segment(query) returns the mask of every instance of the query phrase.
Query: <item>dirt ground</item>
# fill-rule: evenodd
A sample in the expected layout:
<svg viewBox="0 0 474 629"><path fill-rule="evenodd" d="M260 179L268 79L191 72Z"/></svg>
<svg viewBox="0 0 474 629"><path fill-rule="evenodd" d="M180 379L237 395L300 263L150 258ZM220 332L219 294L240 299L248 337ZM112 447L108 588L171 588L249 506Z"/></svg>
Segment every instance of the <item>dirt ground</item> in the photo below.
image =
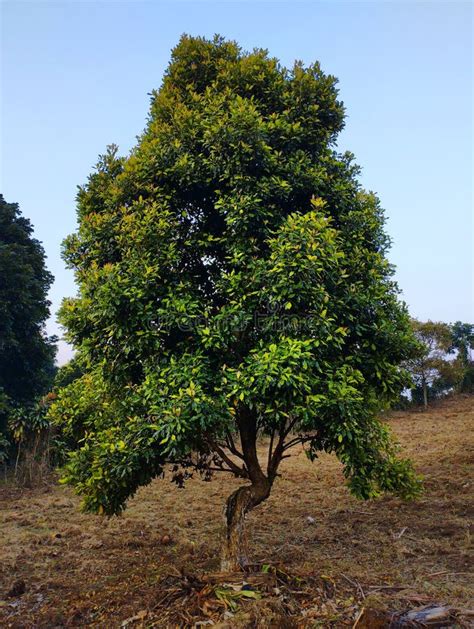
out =
<svg viewBox="0 0 474 629"><path fill-rule="evenodd" d="M209 483L194 478L181 490L165 478L140 490L121 518L108 519L79 513L79 501L70 490L56 484L24 491L0 484L0 627L190 627L194 626L245 627L389 627L388 614L434 603L451 607L449 626L472 627L472 553L470 526L473 513L474 398L464 396L447 400L426 412L393 413L388 420L403 447L403 454L412 457L425 479L425 491L421 499L408 503L389 497L370 502L360 502L350 496L343 482L340 465L333 457L324 456L312 465L301 451L286 461L270 499L251 514L248 521L256 572L248 576L219 574L219 541L222 508L227 495L241 482L221 473Z"/></svg>

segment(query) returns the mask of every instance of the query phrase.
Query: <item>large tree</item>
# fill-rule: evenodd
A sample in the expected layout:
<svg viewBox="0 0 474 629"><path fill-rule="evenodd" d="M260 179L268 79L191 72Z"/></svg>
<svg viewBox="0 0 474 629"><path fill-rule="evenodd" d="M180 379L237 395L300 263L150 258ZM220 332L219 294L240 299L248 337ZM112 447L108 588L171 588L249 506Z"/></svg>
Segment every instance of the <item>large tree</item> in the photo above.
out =
<svg viewBox="0 0 474 629"><path fill-rule="evenodd" d="M228 499L225 511L227 530L222 563L224 569L246 565L246 553L242 538L244 515L268 497L288 449L303 443L312 459L322 450L335 453L341 461L351 490L359 497L370 498L386 490L409 498L419 487L409 462L397 459L386 429L376 414L400 393L407 380L399 365L410 356L415 345L406 309L400 302L386 254L388 245L383 214L376 196L361 189L351 154L337 154L334 143L344 123L344 107L338 99L335 77L324 74L318 63L285 69L262 49L246 54L233 42L184 36L174 50L160 90L153 93L147 126L129 157L119 158L115 146L109 149L78 194L78 231L65 242L65 259L76 272L79 294L63 303L62 320L87 367L82 379L63 389L53 410L71 435L83 440L72 454L65 477L84 498L85 510L108 514L119 513L136 489L162 473L167 463L173 463L174 480L182 484L193 469L207 477L214 471L228 471L245 481ZM260 435L267 452L256 449Z"/></svg>
<svg viewBox="0 0 474 629"><path fill-rule="evenodd" d="M37 396L45 392L54 375L54 359L56 350L53 338L47 337L44 330L45 322L49 315L50 303L46 296L53 279L45 264L45 255L42 245L33 235L33 229L29 220L22 216L17 203L7 203L0 194L0 395L7 403L2 414L6 415L6 409L12 405L24 405L33 402Z"/></svg>

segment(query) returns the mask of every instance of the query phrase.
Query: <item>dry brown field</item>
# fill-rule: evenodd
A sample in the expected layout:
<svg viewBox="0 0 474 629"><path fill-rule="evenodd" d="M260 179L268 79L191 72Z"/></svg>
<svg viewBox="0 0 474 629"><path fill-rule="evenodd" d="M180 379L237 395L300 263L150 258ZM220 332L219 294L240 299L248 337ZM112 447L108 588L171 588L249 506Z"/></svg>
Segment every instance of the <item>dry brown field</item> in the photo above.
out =
<svg viewBox="0 0 474 629"><path fill-rule="evenodd" d="M193 479L181 490L167 480L157 480L139 491L122 517L110 519L79 513L79 500L69 489L54 483L32 489L19 489L7 484L0 485L0 627L228 627L386 627L409 626L395 620L406 610L437 604L449 607L449 627L472 627L472 526L474 486L472 471L474 444L474 397L461 396L441 402L427 411L395 412L387 419L402 446L403 454L412 458L424 479L424 494L414 503L388 497L365 503L352 498L344 485L339 462L326 454L312 465L301 450L285 461L271 497L247 519L255 566L251 575L218 575L221 514L225 498L241 481L220 474L210 482Z"/></svg>

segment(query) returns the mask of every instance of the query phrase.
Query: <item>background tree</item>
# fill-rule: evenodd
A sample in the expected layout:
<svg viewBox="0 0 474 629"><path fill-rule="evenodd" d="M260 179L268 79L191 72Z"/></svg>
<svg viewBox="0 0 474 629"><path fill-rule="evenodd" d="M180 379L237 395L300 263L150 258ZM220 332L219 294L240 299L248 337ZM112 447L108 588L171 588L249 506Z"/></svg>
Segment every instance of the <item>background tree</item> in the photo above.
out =
<svg viewBox="0 0 474 629"><path fill-rule="evenodd" d="M416 389L420 391L425 409L428 405L430 390L435 394L452 387L458 383L460 376L458 365L447 357L451 350L452 340L451 328L448 323L427 321L423 323L413 318L412 325L416 337L420 343L417 355L411 358L406 365L412 376L415 387L414 395L416 396Z"/></svg>
<svg viewBox="0 0 474 629"><path fill-rule="evenodd" d="M47 293L53 280L52 276L46 268L44 251L39 241L33 237L33 229L28 219L22 217L17 203L9 204L0 194L0 405L3 409L0 413L0 423L4 428L8 409L13 405L25 405L32 404L36 398L46 391L54 376L55 339L47 337L44 330L44 324L49 315L50 303L47 299Z"/></svg>
<svg viewBox="0 0 474 629"><path fill-rule="evenodd" d="M460 384L460 390L464 392L472 392L474 385L474 367L472 359L472 350L474 347L474 325L458 321L451 326L451 333L452 337L450 350L458 353L457 359L463 372Z"/></svg>
<svg viewBox="0 0 474 629"><path fill-rule="evenodd" d="M153 93L148 125L127 160L111 146L78 194L78 231L65 241L65 259L75 270L80 293L63 304L61 317L70 339L86 359L86 374L61 391L52 412L72 433L85 435L81 446L73 452L64 478L84 497L84 509L105 514L120 513L128 497L172 463L173 479L180 484L196 469L207 478L215 471L229 472L247 481L227 501L222 569L233 569L247 562L242 536L244 515L268 497L282 461L292 446L304 444L311 459L321 450L337 454L352 492L367 499L387 490L408 498L419 488L409 463L397 459L386 429L376 418L378 411L396 397L408 381L399 363L409 358L416 344L385 255L388 245L379 199L361 189L351 154L337 154L333 146L344 122L344 109L337 97L336 78L323 73L318 63L285 69L263 49L245 54L236 44L217 37L212 41L184 36L174 51L160 91ZM257 438L266 434L266 453L257 452Z"/></svg>

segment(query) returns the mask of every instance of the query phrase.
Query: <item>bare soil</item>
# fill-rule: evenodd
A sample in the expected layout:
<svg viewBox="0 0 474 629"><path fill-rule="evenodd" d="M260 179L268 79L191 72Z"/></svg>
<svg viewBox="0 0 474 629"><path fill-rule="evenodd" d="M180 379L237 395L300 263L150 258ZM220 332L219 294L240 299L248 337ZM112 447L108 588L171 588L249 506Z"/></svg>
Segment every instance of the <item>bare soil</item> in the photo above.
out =
<svg viewBox="0 0 474 629"><path fill-rule="evenodd" d="M449 627L472 627L472 547L471 528L474 513L472 464L474 449L474 397L461 396L444 401L427 411L395 412L387 419L403 448L403 454L412 458L425 480L425 492L416 502L406 502L389 497L369 502L356 501L346 490L338 461L326 454L312 465L301 450L285 462L270 499L247 518L255 565L252 575L218 575L222 507L227 496L242 482L222 473L208 483L194 478L181 490L167 480L157 480L137 493L122 517L110 519L79 513L79 500L69 489L54 483L27 491L0 484L0 627L188 627L197 626L242 627L388 627L395 613L434 603L449 607Z"/></svg>

